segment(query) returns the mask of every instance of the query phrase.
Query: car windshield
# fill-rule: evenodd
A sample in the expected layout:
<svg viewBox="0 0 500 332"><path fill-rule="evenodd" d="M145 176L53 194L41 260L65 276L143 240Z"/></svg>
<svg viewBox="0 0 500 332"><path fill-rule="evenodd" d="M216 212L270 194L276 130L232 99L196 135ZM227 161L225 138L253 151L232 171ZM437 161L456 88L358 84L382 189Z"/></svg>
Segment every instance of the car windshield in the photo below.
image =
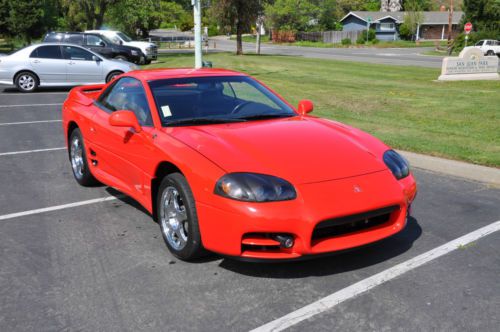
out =
<svg viewBox="0 0 500 332"><path fill-rule="evenodd" d="M126 42L131 42L132 40L132 38L131 38L125 34L121 32L118 32L117 34L120 38Z"/></svg>
<svg viewBox="0 0 500 332"><path fill-rule="evenodd" d="M157 80L149 82L163 126L195 125L221 123L238 122L296 116L294 110L277 96L252 78L243 76L226 76L222 77L203 77Z"/></svg>

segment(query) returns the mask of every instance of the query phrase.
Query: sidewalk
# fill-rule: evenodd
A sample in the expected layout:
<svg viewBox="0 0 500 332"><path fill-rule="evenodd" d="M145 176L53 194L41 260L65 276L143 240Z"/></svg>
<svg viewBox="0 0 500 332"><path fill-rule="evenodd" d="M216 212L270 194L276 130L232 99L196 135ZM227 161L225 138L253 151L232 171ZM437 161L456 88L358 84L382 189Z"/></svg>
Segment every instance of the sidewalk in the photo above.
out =
<svg viewBox="0 0 500 332"><path fill-rule="evenodd" d="M399 151L410 163L412 167L419 168L445 174L485 183L492 185L496 187L500 187L500 169L471 164L459 161L451 160L404 151Z"/></svg>

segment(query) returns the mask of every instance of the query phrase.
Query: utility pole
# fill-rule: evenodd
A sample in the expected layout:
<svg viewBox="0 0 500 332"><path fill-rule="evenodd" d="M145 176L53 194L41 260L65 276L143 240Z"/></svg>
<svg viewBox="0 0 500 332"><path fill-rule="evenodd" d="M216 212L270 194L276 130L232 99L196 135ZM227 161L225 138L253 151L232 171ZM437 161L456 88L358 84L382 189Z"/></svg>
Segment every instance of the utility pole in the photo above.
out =
<svg viewBox="0 0 500 332"><path fill-rule="evenodd" d="M201 0L192 0L192 3L194 15L194 29L195 51L195 69L199 69L202 68L202 49L201 26Z"/></svg>
<svg viewBox="0 0 500 332"><path fill-rule="evenodd" d="M447 43L448 49L448 55L451 55L452 49L452 29L453 21L452 23L453 17L453 0L450 0L449 16L448 33L448 39Z"/></svg>

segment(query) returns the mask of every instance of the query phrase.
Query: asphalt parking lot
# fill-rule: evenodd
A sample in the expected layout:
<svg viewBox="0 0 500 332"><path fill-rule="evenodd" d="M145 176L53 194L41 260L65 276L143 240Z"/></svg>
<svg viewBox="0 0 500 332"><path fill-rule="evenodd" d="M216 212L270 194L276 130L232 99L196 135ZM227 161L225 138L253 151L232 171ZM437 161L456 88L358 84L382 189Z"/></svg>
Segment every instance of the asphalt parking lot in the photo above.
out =
<svg viewBox="0 0 500 332"><path fill-rule="evenodd" d="M500 220L500 190L483 184L421 170L414 170L420 187L413 209L413 216L405 230L395 236L363 249L315 260L282 264L251 264L213 256L195 263L184 263L170 255L161 238L159 227L137 203L106 187L81 188L73 179L64 145L60 109L68 90L44 90L30 94L22 94L12 89L0 89L0 331L247 331L256 328L386 270L417 257L453 240ZM441 256L331 308L289 327L293 331L497 331L500 324L500 232L493 232L445 255Z"/></svg>

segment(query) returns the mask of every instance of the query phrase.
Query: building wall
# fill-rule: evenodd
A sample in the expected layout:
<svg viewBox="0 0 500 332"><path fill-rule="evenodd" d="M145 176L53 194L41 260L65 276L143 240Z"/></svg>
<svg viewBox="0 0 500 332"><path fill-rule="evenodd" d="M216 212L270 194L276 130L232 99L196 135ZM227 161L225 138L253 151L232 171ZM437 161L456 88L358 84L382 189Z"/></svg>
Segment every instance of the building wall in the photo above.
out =
<svg viewBox="0 0 500 332"><path fill-rule="evenodd" d="M343 31L353 31L366 30L367 23L360 19L352 15L348 17L343 21Z"/></svg>
<svg viewBox="0 0 500 332"><path fill-rule="evenodd" d="M443 35L443 25L424 25L420 27L420 39L434 39L438 40L442 39ZM455 24L455 26L453 26L452 34L452 38L453 38L457 37L460 32L458 28ZM447 39L448 33L448 24L444 25L444 39Z"/></svg>

